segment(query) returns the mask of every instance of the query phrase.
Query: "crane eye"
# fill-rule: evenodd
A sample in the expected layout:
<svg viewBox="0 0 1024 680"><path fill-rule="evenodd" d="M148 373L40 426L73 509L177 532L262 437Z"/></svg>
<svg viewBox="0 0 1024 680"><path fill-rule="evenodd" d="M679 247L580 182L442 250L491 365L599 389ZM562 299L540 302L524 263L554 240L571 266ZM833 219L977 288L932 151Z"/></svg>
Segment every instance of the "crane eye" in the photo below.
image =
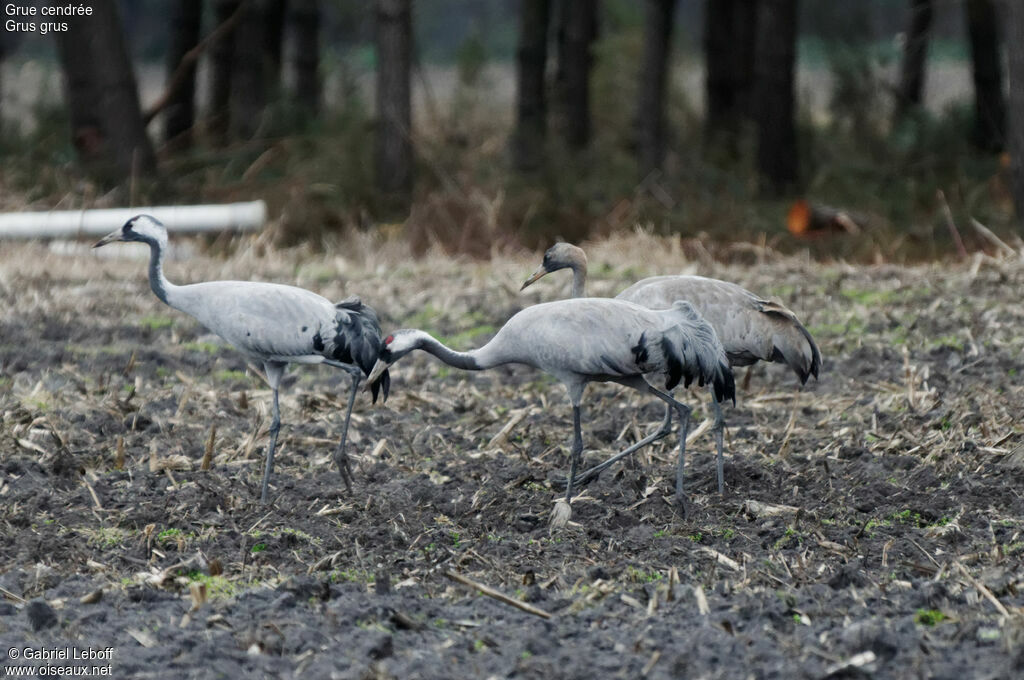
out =
<svg viewBox="0 0 1024 680"><path fill-rule="evenodd" d="M384 343L386 345L388 345L392 343L394 339L394 335L389 335L385 338Z"/></svg>

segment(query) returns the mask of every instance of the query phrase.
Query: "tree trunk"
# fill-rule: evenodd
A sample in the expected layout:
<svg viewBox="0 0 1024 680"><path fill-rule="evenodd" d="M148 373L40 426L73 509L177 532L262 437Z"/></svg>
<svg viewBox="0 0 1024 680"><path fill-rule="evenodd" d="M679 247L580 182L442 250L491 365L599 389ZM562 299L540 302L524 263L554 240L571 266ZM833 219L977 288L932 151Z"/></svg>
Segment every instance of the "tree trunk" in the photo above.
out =
<svg viewBox="0 0 1024 680"><path fill-rule="evenodd" d="M203 0L181 0L170 5L170 33L166 67L168 84L170 83L178 67L187 53L198 44L200 36ZM195 92L196 68L194 63L187 68L184 81L169 99L164 115L164 140L177 149L188 148L192 142L192 130L195 120Z"/></svg>
<svg viewBox="0 0 1024 680"><path fill-rule="evenodd" d="M756 99L758 140L757 162L763 191L779 196L795 187L798 176L798 157L795 124L794 80L795 76L797 25L797 0L762 0L758 24L759 34L757 45L757 95Z"/></svg>
<svg viewBox="0 0 1024 680"><path fill-rule="evenodd" d="M1006 17L1009 88L1009 107L1007 143L1010 160L1010 181L1019 230L1024 234L1024 3L1015 1L1004 3Z"/></svg>
<svg viewBox="0 0 1024 680"><path fill-rule="evenodd" d="M736 4L735 0L707 0L705 4L705 22L704 31L706 114L705 124L709 139L735 135L737 124L734 48L736 22L734 9Z"/></svg>
<svg viewBox="0 0 1024 680"><path fill-rule="evenodd" d="M269 101L275 101L280 98L281 87L282 60L288 0L265 0L264 17L264 46L263 53L266 89Z"/></svg>
<svg viewBox="0 0 1024 680"><path fill-rule="evenodd" d="M706 66L706 127L708 141L715 145L720 141L727 143L734 154L738 149L738 138L743 120L751 117L752 113L758 4L756 0L707 0L705 7L705 22L704 43Z"/></svg>
<svg viewBox="0 0 1024 680"><path fill-rule="evenodd" d="M1003 146L1005 130L1005 104L1002 86L1002 68L1000 52L1001 41L996 10L993 0L968 0L965 5L970 42L975 100L974 143L983 151L1000 152Z"/></svg>
<svg viewBox="0 0 1024 680"><path fill-rule="evenodd" d="M210 51L211 67L210 85L211 89L207 128L215 143L222 144L226 142L231 119L230 109L235 39L235 29L232 29L211 45ZM240 5L240 0L214 0L215 25L220 26L232 16Z"/></svg>
<svg viewBox="0 0 1024 680"><path fill-rule="evenodd" d="M639 76L640 86L636 121L638 138L637 148L639 169L642 177L661 167L665 151L665 98L672 29L676 2L672 0L646 0L643 61Z"/></svg>
<svg viewBox="0 0 1024 680"><path fill-rule="evenodd" d="M66 95L70 113L72 138L79 158L85 166L106 179L120 182L135 175L154 173L156 166L155 155L143 123L136 82L127 51L116 2L94 3L92 16L76 17L72 30L56 33L59 55L65 77Z"/></svg>
<svg viewBox="0 0 1024 680"><path fill-rule="evenodd" d="M752 120L754 116L756 77L755 79L759 7L759 0L734 0L734 39L732 48L734 57L734 67L735 107L741 119Z"/></svg>
<svg viewBox="0 0 1024 680"><path fill-rule="evenodd" d="M561 111L562 125L567 143L571 149L582 149L588 145L591 135L590 98L589 80L592 66L592 47L597 35L598 3L591 0L562 0L558 46L558 64L556 81Z"/></svg>
<svg viewBox="0 0 1024 680"><path fill-rule="evenodd" d="M537 169L541 164L546 130L546 109L545 74L547 59L547 39L550 11L550 0L520 0L520 29L517 53L517 118L512 144L513 165L517 170L526 171Z"/></svg>
<svg viewBox="0 0 1024 680"><path fill-rule="evenodd" d="M6 47L2 38L0 38L0 136L3 132L4 109L3 92L3 80L2 76L3 70L3 65L6 55Z"/></svg>
<svg viewBox="0 0 1024 680"><path fill-rule="evenodd" d="M319 59L319 11L318 0L291 0L289 6L288 21L290 28L290 68L292 72L295 91L295 101L305 116L315 116L319 109L320 101Z"/></svg>
<svg viewBox="0 0 1024 680"><path fill-rule="evenodd" d="M398 211L408 212L413 184L413 153L411 137L411 68L412 34L411 0L376 0L377 91L376 174L378 189L387 197L391 207Z"/></svg>
<svg viewBox="0 0 1024 680"><path fill-rule="evenodd" d="M933 13L933 0L910 0L910 21L905 40L899 87L897 95L896 116L897 122L905 116L908 111L920 106L922 102L925 79L925 67Z"/></svg>
<svg viewBox="0 0 1024 680"><path fill-rule="evenodd" d="M260 0L248 0L242 8L243 14L235 30L234 56L232 65L230 107L231 135L237 139L251 139L256 136L262 125L267 102L267 72L265 56L267 25L267 2Z"/></svg>

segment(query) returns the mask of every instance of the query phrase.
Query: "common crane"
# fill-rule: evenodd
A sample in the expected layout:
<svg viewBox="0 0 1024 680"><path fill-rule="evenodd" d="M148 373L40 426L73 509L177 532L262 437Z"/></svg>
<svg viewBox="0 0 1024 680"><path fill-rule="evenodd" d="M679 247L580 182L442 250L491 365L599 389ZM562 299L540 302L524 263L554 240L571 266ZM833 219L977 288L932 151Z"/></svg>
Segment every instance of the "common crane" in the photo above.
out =
<svg viewBox="0 0 1024 680"><path fill-rule="evenodd" d="M253 360L262 362L273 394L270 439L261 486L261 502L266 503L280 423L278 391L287 363L326 364L348 372L352 382L342 434L333 458L347 487L351 491L351 472L345 449L350 419L359 382L363 373L369 373L382 347L379 323L375 311L354 296L336 304L319 295L297 287L263 282L215 281L178 286L168 281L163 272L163 262L168 240L167 230L161 222L149 215L137 215L93 245L94 249L116 241L132 241L144 243L150 247L149 282L154 294L167 305L191 316ZM390 375L380 371L369 384L375 402L380 390L387 399L390 385Z"/></svg>
<svg viewBox="0 0 1024 680"><path fill-rule="evenodd" d="M385 337L380 355L367 380L373 381L394 363L415 349L426 351L450 366L466 370L483 370L510 363L525 364L547 372L565 385L572 405L574 435L565 502L569 503L583 446L581 430L581 401L586 383L609 380L657 397L679 413L681 425L675 501L686 516L687 507L683 486L686 438L690 409L669 394L680 383L687 386L694 381L712 386L716 400L734 399L734 379L724 350L711 328L687 302L679 301L666 310L651 310L629 302L597 298L558 301L531 306L512 316L485 346L464 353L452 350L423 330L403 329ZM649 438L630 447L633 451L655 439ZM667 434L669 419L662 425Z"/></svg>
<svg viewBox="0 0 1024 680"><path fill-rule="evenodd" d="M688 300L712 326L725 349L731 366L747 366L760 361L784 363L793 370L803 385L811 374L817 379L821 364L820 352L812 337L793 312L779 304L762 299L734 283L692 275L671 275L645 278L619 293L614 299L626 300L653 309L667 309L677 300ZM522 285L524 289L548 273L567 268L573 273L571 297L585 297L587 258L583 249L568 243L556 243L545 252L542 263ZM713 428L716 444L719 493L724 493L723 440L724 420L719 402L712 398L715 420ZM582 473L578 481L587 481L621 458L620 454ZM671 409L666 409L666 420L671 420Z"/></svg>

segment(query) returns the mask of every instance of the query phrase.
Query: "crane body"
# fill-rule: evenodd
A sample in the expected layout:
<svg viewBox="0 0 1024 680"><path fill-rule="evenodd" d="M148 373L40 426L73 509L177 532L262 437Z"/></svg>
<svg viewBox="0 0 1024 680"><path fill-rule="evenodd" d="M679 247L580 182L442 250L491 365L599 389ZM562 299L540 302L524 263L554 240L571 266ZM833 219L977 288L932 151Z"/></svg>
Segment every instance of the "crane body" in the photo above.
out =
<svg viewBox="0 0 1024 680"><path fill-rule="evenodd" d="M351 472L345 449L354 399L362 376L369 373L382 346L378 318L373 309L354 296L335 304L313 292L293 286L264 282L218 281L181 285L172 284L163 273L163 260L168 241L166 229L157 219L140 214L93 245L99 247L115 241L135 241L150 246L149 281L154 294L167 305L190 316L254 361L262 363L273 394L270 438L261 488L261 501L266 502L280 422L278 395L280 383L287 364L325 364L347 371L352 382L342 434L334 459L347 487L351 488ZM382 373L370 386L374 402L381 390L386 400L390 386L390 376Z"/></svg>
<svg viewBox="0 0 1024 680"><path fill-rule="evenodd" d="M545 371L565 384L573 409L574 433L570 471L565 500L569 502L582 450L581 407L584 388L589 382L612 381L655 396L677 411L682 421L676 485L676 502L686 512L683 478L686 434L690 409L667 394L681 384L710 385L718 400L734 399L734 380L725 354L712 329L687 302L679 302L665 310L652 310L624 301L596 298L557 301L532 306L513 315L486 345L467 352L454 351L421 329L403 329L388 335L368 381L373 381L382 371L415 349L428 352L450 366L466 370L484 370L510 363L520 363Z"/></svg>
<svg viewBox="0 0 1024 680"><path fill-rule="evenodd" d="M688 301L713 328L727 355L731 366L747 366L760 361L784 363L792 369L803 385L812 374L817 379L821 365L821 354L813 338L794 313L782 305L762 299L734 283L693 275L669 275L645 278L622 291L614 298L632 302L651 309L668 309L678 300ZM522 285L524 289L547 274L562 269L570 269L573 275L571 296L575 298L585 296L588 263L585 251L569 243L557 243L546 251L541 264ZM724 493L723 433L725 424L719 401L712 398L719 492ZM582 473L578 481L587 481L621 458L620 454ZM666 421L671 421L672 409L666 409Z"/></svg>

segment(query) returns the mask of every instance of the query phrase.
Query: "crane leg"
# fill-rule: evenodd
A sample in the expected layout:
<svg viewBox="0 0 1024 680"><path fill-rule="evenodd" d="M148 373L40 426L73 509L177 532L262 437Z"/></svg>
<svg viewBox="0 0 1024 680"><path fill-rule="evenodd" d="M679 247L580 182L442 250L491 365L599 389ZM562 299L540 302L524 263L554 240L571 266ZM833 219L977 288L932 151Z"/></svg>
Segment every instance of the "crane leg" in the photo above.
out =
<svg viewBox="0 0 1024 680"><path fill-rule="evenodd" d="M273 468L274 456L280 425L279 394L279 385L284 372L284 363L264 363L265 374L272 389L272 422L269 430L270 438L264 473L261 486L261 503L266 504L268 500L268 491L269 481Z"/></svg>
<svg viewBox="0 0 1024 680"><path fill-rule="evenodd" d="M666 406L665 418L656 432L644 438L606 460L582 472L572 480L574 484L583 484L594 480L606 469L620 460L634 453L644 447L668 435L671 429L672 407Z"/></svg>
<svg viewBox="0 0 1024 680"><path fill-rule="evenodd" d="M716 400L712 387L712 404L715 418L713 428L715 439L717 462L717 468L718 488L720 495L724 495L724 472L723 449L724 419L720 403Z"/></svg>
<svg viewBox="0 0 1024 680"><path fill-rule="evenodd" d="M570 472L566 488L566 503L570 502L576 473L579 461L582 454L583 446L581 428L581 414L579 405L575 404L573 406L574 433L574 437L572 446Z"/></svg>
<svg viewBox="0 0 1024 680"><path fill-rule="evenodd" d="M361 375L358 371L351 371L352 382L352 386L348 401L346 414L340 441L334 455L334 460L348 492L352 493L352 474L349 459L346 453L347 436L351 417Z"/></svg>
<svg viewBox="0 0 1024 680"><path fill-rule="evenodd" d="M685 520L689 518L690 511L689 504L684 489L685 473L685 450L691 412L691 408L676 400L670 395L650 385L645 383L647 391L661 399L671 408L675 408L679 415L681 423L680 432L679 454L676 473L675 504Z"/></svg>
<svg viewBox="0 0 1024 680"><path fill-rule="evenodd" d="M675 502L685 520L689 517L689 504L684 489L684 474L686 441L688 430L690 414L690 408L678 402L677 403L681 421L679 455L676 474L676 481Z"/></svg>

